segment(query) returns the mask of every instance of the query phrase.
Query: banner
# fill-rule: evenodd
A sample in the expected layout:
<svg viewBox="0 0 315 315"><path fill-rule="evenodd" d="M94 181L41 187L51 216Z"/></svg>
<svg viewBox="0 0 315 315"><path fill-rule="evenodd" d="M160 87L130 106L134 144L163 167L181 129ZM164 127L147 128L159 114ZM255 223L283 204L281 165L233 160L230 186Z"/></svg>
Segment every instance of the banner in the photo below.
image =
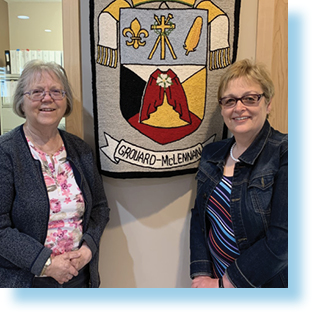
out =
<svg viewBox="0 0 315 315"><path fill-rule="evenodd" d="M206 143L224 138L224 126L216 96L219 79L226 69L236 58L240 4L240 0L203 1L193 0L184 1L120 0L108 1L90 0L90 23L95 133L98 160L101 172L105 175L119 178L171 176L195 172L199 162L202 149Z"/></svg>

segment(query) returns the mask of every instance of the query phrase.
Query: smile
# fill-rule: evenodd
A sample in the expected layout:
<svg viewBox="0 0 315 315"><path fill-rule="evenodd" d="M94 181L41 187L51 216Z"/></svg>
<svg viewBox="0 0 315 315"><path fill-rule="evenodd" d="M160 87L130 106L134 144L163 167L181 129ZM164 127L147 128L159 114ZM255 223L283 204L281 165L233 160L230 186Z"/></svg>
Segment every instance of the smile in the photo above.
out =
<svg viewBox="0 0 315 315"><path fill-rule="evenodd" d="M249 118L248 116L243 116L245 117L242 117L232 118L237 121L241 121Z"/></svg>
<svg viewBox="0 0 315 315"><path fill-rule="evenodd" d="M44 109L40 109L40 111L49 112L53 111L56 109L45 108Z"/></svg>

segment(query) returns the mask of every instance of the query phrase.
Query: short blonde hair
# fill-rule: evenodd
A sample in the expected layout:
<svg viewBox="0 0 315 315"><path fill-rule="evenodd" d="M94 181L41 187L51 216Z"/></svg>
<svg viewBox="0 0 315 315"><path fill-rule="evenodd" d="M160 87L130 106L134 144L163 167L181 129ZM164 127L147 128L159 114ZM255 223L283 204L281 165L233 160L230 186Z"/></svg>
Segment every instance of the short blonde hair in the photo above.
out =
<svg viewBox="0 0 315 315"><path fill-rule="evenodd" d="M275 93L275 88L269 73L265 66L265 65L253 62L248 59L244 59L236 62L231 65L222 76L220 80L217 97L219 101L226 90L230 81L238 78L243 77L247 79L248 81L252 81L258 83L261 87L267 104L269 104Z"/></svg>
<svg viewBox="0 0 315 315"><path fill-rule="evenodd" d="M37 74L41 74L44 72L50 73L55 75L61 83L66 94L67 102L67 107L65 112L64 117L68 116L72 112L73 106L73 97L72 90L65 71L63 67L58 64L54 62L44 62L40 60L31 60L26 64L18 81L16 89L14 94L13 105L13 111L19 116L25 118L25 114L22 107L24 100L24 94L29 86L32 80L34 80Z"/></svg>

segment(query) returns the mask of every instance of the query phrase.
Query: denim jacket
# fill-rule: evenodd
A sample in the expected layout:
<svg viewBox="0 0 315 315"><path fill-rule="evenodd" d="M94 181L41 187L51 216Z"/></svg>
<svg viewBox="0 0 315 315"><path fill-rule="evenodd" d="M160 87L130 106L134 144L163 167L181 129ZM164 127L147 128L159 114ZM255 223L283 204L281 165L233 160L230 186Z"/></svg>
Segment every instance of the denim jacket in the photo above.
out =
<svg viewBox="0 0 315 315"><path fill-rule="evenodd" d="M226 275L234 286L243 288L260 287L275 287L279 288L288 286L288 153L288 136L274 130L266 119L265 124L252 144L239 158L240 162L236 162L233 176L230 207L231 216L237 245L241 255L226 269ZM207 242L209 227L209 223L206 218L206 208L209 197L222 178L226 158L235 139L231 138L207 145L203 150L201 160L196 178L197 182L197 194L194 207L192 211L190 237L191 262L190 269L191 278L201 275L207 275L213 278L212 262Z"/></svg>

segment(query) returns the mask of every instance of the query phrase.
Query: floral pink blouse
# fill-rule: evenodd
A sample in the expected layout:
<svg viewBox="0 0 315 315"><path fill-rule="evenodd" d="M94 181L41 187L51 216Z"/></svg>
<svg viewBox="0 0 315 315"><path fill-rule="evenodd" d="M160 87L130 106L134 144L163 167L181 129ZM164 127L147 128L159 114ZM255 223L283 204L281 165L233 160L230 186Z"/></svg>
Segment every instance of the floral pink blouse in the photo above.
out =
<svg viewBox="0 0 315 315"><path fill-rule="evenodd" d="M52 250L52 256L54 256L77 249L82 236L82 221L85 208L82 193L76 182L70 163L66 159L66 151L64 145L51 157L34 146L27 137L29 147L34 158L40 161L50 203L50 213L48 225L48 230L45 243L45 246Z"/></svg>

